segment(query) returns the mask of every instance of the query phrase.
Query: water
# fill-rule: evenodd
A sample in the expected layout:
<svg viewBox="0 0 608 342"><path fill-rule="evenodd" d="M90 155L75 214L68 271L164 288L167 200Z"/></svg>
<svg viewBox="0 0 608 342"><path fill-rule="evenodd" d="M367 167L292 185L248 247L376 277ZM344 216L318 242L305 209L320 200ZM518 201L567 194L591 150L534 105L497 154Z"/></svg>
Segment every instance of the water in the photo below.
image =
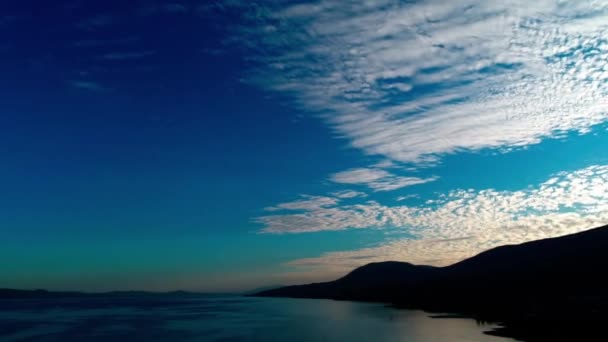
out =
<svg viewBox="0 0 608 342"><path fill-rule="evenodd" d="M424 312L392 309L379 304L297 299L253 298L230 296L111 296L113 297L0 301L0 341L190 341L375 341L468 342L490 341L505 342L510 340L482 334L492 326L479 326L471 319L432 319Z"/></svg>

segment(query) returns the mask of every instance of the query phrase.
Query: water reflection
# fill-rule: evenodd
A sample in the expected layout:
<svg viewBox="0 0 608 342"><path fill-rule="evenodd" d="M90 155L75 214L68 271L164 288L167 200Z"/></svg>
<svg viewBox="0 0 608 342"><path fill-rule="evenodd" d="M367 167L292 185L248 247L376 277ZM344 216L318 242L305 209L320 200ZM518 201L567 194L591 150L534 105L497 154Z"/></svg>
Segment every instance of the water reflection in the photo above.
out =
<svg viewBox="0 0 608 342"><path fill-rule="evenodd" d="M482 334L492 326L479 326L474 320L458 318L442 319L431 319L425 312L393 309L377 304L315 300L271 299L232 297L192 297L188 298L158 298L84 299L68 301L55 299L42 302L16 301L0 305L0 341L71 341L75 340L98 341L131 341L135 340L158 341L380 341L462 342L509 341L505 339Z"/></svg>

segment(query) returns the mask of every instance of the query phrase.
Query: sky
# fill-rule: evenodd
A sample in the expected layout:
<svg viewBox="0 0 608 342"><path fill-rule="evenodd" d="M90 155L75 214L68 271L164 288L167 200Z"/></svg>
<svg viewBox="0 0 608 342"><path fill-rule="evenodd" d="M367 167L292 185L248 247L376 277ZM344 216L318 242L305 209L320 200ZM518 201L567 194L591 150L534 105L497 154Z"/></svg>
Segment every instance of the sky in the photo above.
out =
<svg viewBox="0 0 608 342"><path fill-rule="evenodd" d="M493 247L579 232L608 222L608 1L517 0L495 1L470 0L271 1L37 1L26 0L0 3L0 287L83 291L144 290L240 291L258 287L330 280L368 262L395 260L439 266L448 265Z"/></svg>

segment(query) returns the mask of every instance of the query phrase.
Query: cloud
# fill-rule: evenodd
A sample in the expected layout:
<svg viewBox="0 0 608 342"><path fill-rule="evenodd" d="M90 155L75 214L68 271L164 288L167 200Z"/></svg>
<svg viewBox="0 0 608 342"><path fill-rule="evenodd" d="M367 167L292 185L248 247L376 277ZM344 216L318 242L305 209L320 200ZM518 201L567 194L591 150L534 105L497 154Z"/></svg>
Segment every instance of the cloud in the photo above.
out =
<svg viewBox="0 0 608 342"><path fill-rule="evenodd" d="M185 6L185 5L178 3L168 3L164 5L163 8L166 12L175 13L184 13L188 11L188 7Z"/></svg>
<svg viewBox="0 0 608 342"><path fill-rule="evenodd" d="M150 51L124 52L118 52L108 53L101 56L98 58L101 59L111 61L115 61L128 60L139 59L156 54L156 51Z"/></svg>
<svg viewBox="0 0 608 342"><path fill-rule="evenodd" d="M104 86L99 83L90 81L81 81L73 80L68 82L72 87L91 91L100 92L107 90Z"/></svg>
<svg viewBox="0 0 608 342"><path fill-rule="evenodd" d="M89 40L80 40L73 43L73 46L86 48L91 47L95 47L115 45L125 45L130 44L139 40L139 37L133 36L128 36L128 37L113 39L97 40L93 39Z"/></svg>
<svg viewBox="0 0 608 342"><path fill-rule="evenodd" d="M339 199L332 197L301 195L303 199L291 202L283 203L273 207L268 207L264 209L267 211L292 210L314 210L332 206L336 205L339 201Z"/></svg>
<svg viewBox="0 0 608 342"><path fill-rule="evenodd" d="M366 185L375 191L389 191L413 185L422 184L436 180L438 177L431 177L423 179L416 177L407 177L397 176L379 168L357 168L333 174L330 179L334 182L345 184L364 184Z"/></svg>
<svg viewBox="0 0 608 342"><path fill-rule="evenodd" d="M573 233L608 223L608 165L597 165L575 171L559 173L537 186L515 191L498 191L493 189L475 190L455 190L439 196L424 206L388 206L372 201L363 204L319 207L303 212L262 217L259 221L265 225L263 231L270 233L298 233L359 228L373 228L407 232L414 235L413 239L391 239L379 245L352 251L330 252L318 257L291 261L288 265L307 276L316 273L322 275L317 280L331 278L368 262L390 260L400 260L418 264L447 265L499 245L514 244Z"/></svg>
<svg viewBox="0 0 608 342"><path fill-rule="evenodd" d="M475 190L454 190L426 202L424 206L385 206L373 200L358 204L340 205L336 198L309 196L306 201L293 202L279 205L282 209L307 209L303 212L279 214L262 217L258 220L265 225L263 231L273 233L296 233L326 230L341 230L351 228L401 228L424 237L438 239L446 239L459 238L483 233L489 237L498 230L514 225L519 226L525 220L553 215L574 215L585 217L608 212L608 165L593 166L570 173L560 173L538 186L516 191L498 191L493 189Z"/></svg>
<svg viewBox="0 0 608 342"><path fill-rule="evenodd" d="M363 197L367 197L366 193L350 190L342 190L344 191L333 192L332 195L338 198L343 199L358 198Z"/></svg>
<svg viewBox="0 0 608 342"><path fill-rule="evenodd" d="M237 30L234 41L251 48L250 60L258 63L247 76L248 81L265 89L289 94L298 106L318 114L341 136L349 139L350 145L372 155L379 155L394 161L424 165L437 162L442 156L463 151L477 151L490 148L505 151L539 143L542 139L560 137L566 132L588 133L591 126L607 121L608 72L605 61L608 57L608 4L595 1L578 1L540 0L533 3L521 0L498 1L440 1L436 0L409 2L384 0L354 3L335 0L302 4L243 7L243 25Z"/></svg>
<svg viewBox="0 0 608 342"><path fill-rule="evenodd" d="M335 174L331 177L332 181L339 183L354 184L368 183L379 180L386 177L390 176L390 174L384 170L378 169L358 168L360 169L353 169Z"/></svg>
<svg viewBox="0 0 608 342"><path fill-rule="evenodd" d="M165 13L172 14L177 14L186 13L190 11L190 7L187 6L181 3L175 2L169 2L171 3L159 4L150 4L137 8L136 13L142 16L146 16Z"/></svg>
<svg viewBox="0 0 608 342"><path fill-rule="evenodd" d="M396 198L396 201L401 201L406 200L412 198L418 198L419 196L415 194L409 194L411 195L400 196Z"/></svg>
<svg viewBox="0 0 608 342"><path fill-rule="evenodd" d="M494 1L471 0L459 1L440 0L412 1L383 0L358 2L324 0L308 3L274 2L263 5L230 4L243 15L229 42L239 44L249 52L249 70L244 80L267 91L279 92L293 98L294 105L319 117L352 147L385 162L336 173L329 178L340 184L365 185L375 191L386 191L429 179L402 177L403 166L419 168L438 164L445 155L486 150L503 153L574 133L587 134L594 125L608 121L608 39L608 3L589 0L576 1L542 0L532 2L520 0ZM500 191L493 189L455 190L419 206L391 206L375 201L351 204L344 201L310 210L286 211L257 218L265 233L301 233L318 231L374 228L413 233L417 239L395 240L359 251L329 253L319 258L295 261L290 265L302 270L345 270L369 261L393 259L442 265L494 246L565 234L608 222L606 166L601 165L559 175L540 185L516 191Z"/></svg>
<svg viewBox="0 0 608 342"><path fill-rule="evenodd" d="M115 17L108 15L96 15L96 16L83 20L76 24L77 27L83 30L88 31L95 31L107 27L111 25L115 22Z"/></svg>
<svg viewBox="0 0 608 342"><path fill-rule="evenodd" d="M261 232L268 233L275 233L279 234L288 233L300 233L324 231L331 231L358 228L370 228L384 226L377 215L381 214L383 207L376 202L372 201L361 204L346 205L338 207L334 206L318 207L296 213L264 216L257 218L256 222L261 223L264 227ZM275 207L271 207L269 211L276 211L276 208L287 209L284 204Z"/></svg>
<svg viewBox="0 0 608 342"><path fill-rule="evenodd" d="M381 168L394 168L397 166L393 161L386 159L384 160L379 162L372 165L372 167Z"/></svg>

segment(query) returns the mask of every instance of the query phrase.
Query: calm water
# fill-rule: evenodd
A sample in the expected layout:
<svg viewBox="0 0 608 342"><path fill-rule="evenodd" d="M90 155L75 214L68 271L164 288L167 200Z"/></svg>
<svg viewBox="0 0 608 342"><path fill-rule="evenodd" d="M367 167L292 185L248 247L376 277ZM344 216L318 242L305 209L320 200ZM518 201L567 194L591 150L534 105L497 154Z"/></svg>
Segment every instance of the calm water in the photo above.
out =
<svg viewBox="0 0 608 342"><path fill-rule="evenodd" d="M245 341L410 341L437 342L510 341L506 339L484 335L483 331L492 327L477 325L474 320L460 319L431 319L424 312L392 309L376 304L314 300L249 298L229 296L170 297L126 297L102 298L0 301L0 341Z"/></svg>

